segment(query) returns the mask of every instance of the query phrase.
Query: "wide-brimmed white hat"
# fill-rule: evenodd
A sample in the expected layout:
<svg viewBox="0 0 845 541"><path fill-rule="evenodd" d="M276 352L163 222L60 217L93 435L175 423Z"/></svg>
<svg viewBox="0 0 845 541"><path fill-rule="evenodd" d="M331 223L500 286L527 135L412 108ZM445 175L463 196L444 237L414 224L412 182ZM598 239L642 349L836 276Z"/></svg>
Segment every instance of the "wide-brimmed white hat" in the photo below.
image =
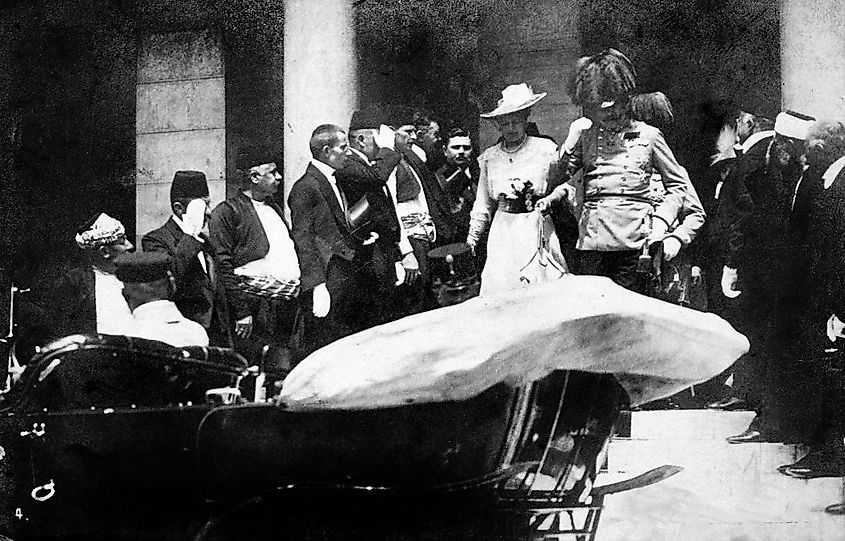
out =
<svg viewBox="0 0 845 541"><path fill-rule="evenodd" d="M536 95L526 83L522 83L509 86L502 91L502 97L498 102L497 106L493 111L479 115L483 118L491 118L508 114L529 108L544 98L547 94L545 91Z"/></svg>

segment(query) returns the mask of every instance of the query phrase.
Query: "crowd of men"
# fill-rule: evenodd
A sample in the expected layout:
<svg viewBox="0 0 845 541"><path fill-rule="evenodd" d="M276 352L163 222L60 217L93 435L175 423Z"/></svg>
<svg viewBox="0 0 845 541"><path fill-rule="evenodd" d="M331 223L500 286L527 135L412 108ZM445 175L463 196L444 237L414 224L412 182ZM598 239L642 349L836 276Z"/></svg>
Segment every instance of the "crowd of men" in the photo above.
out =
<svg viewBox="0 0 845 541"><path fill-rule="evenodd" d="M240 191L211 209L207 179L200 171L176 171L170 189L171 216L158 228L143 235L140 252L133 255L122 224L105 213L92 217L79 231L75 239L84 256L81 265L67 273L57 284L39 293L52 339L79 332L150 337L149 319L156 316L161 324L157 339L176 345L212 345L233 348L254 363L261 359L278 379L308 353L330 342L372 326L436 307L429 254L433 248L465 240L478 174L471 135L461 127L451 127L441 139L439 125L423 112L400 106L378 107L356 111L347 129L334 125L318 125L308 142L312 157L301 178L293 184L288 199L290 222L283 211L281 179L275 157L266 148L246 147L239 150L235 162ZM142 308L129 299L128 291L139 287L159 293ZM150 278L130 287L122 277ZM169 263L166 275L160 276L161 256ZM185 320L202 326L202 336Z"/></svg>
<svg viewBox="0 0 845 541"><path fill-rule="evenodd" d="M442 130L428 113L392 105L355 111L348 126L318 125L308 142L312 158L289 192L290 223L284 213L277 159L264 148L241 148L235 163L241 190L211 210L205 174L195 171L176 171L170 190L171 216L160 228L143 235L142 253L132 254L122 224L102 213L81 228L75 240L86 256L84 265L72 271L42 297L53 337L76 333L122 334L154 338L176 345L207 344L231 347L252 361L262 357L279 378L314 349L359 331L435 307L431 249L465 241L478 178L473 139L461 126ZM664 244L664 265L686 258L689 279L679 287L699 289L702 301L692 306L717 312L750 338L751 352L709 387L714 408L752 407L758 414L747 431L728 439L732 443L779 441L810 443L813 453L780 471L796 478L845 475L842 365L827 349L844 335L845 295L840 285L845 272L845 124L819 121L795 112L779 112L774 121L750 111L737 111L725 124L711 168L696 181L711 188L700 204L691 183L681 184L687 203L676 222L663 224L666 233L648 240ZM574 273L593 271L575 256L569 207L551 203L542 210L555 213L560 237L573 256L568 265ZM564 160L584 129L579 118L560 152ZM685 208L699 222L682 235ZM483 266L483 245L475 253L478 266Z"/></svg>

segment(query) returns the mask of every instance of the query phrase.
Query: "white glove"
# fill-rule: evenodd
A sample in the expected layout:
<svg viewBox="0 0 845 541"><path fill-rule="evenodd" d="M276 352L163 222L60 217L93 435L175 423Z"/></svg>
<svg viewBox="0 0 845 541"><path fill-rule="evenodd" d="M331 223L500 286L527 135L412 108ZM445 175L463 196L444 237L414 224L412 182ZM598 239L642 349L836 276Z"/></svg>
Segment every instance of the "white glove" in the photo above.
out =
<svg viewBox="0 0 845 541"><path fill-rule="evenodd" d="M843 330L845 330L845 324L833 313L827 321L827 336L831 342L835 342L837 338L844 337Z"/></svg>
<svg viewBox="0 0 845 541"><path fill-rule="evenodd" d="M382 124L377 132L374 136L374 141L379 148L387 148L395 151L395 132L389 126Z"/></svg>
<svg viewBox="0 0 845 541"><path fill-rule="evenodd" d="M723 293L727 298L737 298L741 293L741 291L735 289L738 277L737 270L724 265L721 280L721 285Z"/></svg>
<svg viewBox="0 0 845 541"><path fill-rule="evenodd" d="M565 153L572 153L582 134L582 132L588 129L592 126L592 122L589 118L581 117L572 122L569 129L569 132L559 152L561 158Z"/></svg>
<svg viewBox="0 0 845 541"><path fill-rule="evenodd" d="M651 230L648 238L648 242L649 246L656 242L663 241L666 236L668 229L667 224L661 218L653 217L651 225Z"/></svg>
<svg viewBox="0 0 845 541"><path fill-rule="evenodd" d="M182 217L183 223L187 231L191 236L198 237L205 226L206 222L206 217L208 205L204 199L198 198L190 201Z"/></svg>
<svg viewBox="0 0 845 541"><path fill-rule="evenodd" d="M666 261L670 261L677 256L682 246L680 241L674 237L670 236L663 239L663 259Z"/></svg>
<svg viewBox="0 0 845 541"><path fill-rule="evenodd" d="M330 294L325 283L321 283L314 288L313 293L313 316L320 318L324 317L329 313L331 306L331 299Z"/></svg>

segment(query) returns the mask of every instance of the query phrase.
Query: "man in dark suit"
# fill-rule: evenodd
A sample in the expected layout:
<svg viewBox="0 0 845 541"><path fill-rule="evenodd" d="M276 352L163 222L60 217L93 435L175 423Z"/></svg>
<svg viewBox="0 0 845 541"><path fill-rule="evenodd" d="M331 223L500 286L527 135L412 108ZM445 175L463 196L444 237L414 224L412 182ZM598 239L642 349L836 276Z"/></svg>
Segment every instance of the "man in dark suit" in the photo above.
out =
<svg viewBox="0 0 845 541"><path fill-rule="evenodd" d="M170 196L172 215L163 226L148 233L142 239L142 251L162 253L170 257L172 273L176 281L176 291L173 300L179 310L185 317L202 325L206 330L213 346L232 347L225 290L217 279L214 251L208 238L209 192L205 174L197 171L176 171L171 185Z"/></svg>
<svg viewBox="0 0 845 541"><path fill-rule="evenodd" d="M461 127L455 127L449 131L443 150L444 164L435 171L435 175L441 187L449 199L451 214L456 227L456 238L462 239L467 237L469 229L469 215L475 199L479 174L479 168L476 160L472 159L474 150L469 133Z"/></svg>
<svg viewBox="0 0 845 541"><path fill-rule="evenodd" d="M302 305L306 320L307 341L314 350L366 326L366 318L360 317L371 309L373 284L360 243L353 235L348 213L349 205L347 196L338 184L335 173L346 166L351 154L346 133L340 126L325 124L315 128L310 140L311 160L303 176L293 185L288 199L292 220L292 234L301 266Z"/></svg>
<svg viewBox="0 0 845 541"><path fill-rule="evenodd" d="M407 236L402 228L395 204L395 198L388 185L388 180L402 156L394 150L395 136L390 130L379 129L387 122L384 110L375 106L354 112L350 124L349 139L351 154L345 167L337 171L336 180L351 204L350 217L356 238L363 241L364 256L374 276L377 290L374 295L373 314L370 323L374 325L393 320L402 315L396 308L395 298L398 274L404 275L403 284L412 285L419 274L419 265ZM368 241L373 232L378 237L373 242Z"/></svg>
<svg viewBox="0 0 845 541"><path fill-rule="evenodd" d="M804 170L807 132L814 119L794 112L783 112L777 116L774 135L767 146L762 166L746 171L745 164L752 154L744 154L738 166L738 177L748 211L732 224L739 239L737 264L726 269L736 268L738 279L722 279L726 295L746 297L746 323L741 330L748 336L751 346L749 354L735 371L735 381L744 375L747 398L759 413L743 433L727 438L731 444L767 441L800 441L802 430L781 407L785 394L792 392L788 374L792 373L800 353L800 315L805 300L798 297L800 278L806 273L792 225L792 204Z"/></svg>

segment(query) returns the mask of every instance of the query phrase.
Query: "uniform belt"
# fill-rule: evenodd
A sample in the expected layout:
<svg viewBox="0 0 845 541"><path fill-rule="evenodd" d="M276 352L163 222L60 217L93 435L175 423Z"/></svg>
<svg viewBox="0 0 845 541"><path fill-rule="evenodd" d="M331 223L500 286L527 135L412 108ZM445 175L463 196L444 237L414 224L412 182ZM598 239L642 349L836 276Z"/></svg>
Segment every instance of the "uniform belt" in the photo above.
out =
<svg viewBox="0 0 845 541"><path fill-rule="evenodd" d="M585 198L585 202L600 201L604 199L624 199L639 202L650 205L654 204L654 201L646 196L643 196L631 194L617 193L604 192L599 194L587 196Z"/></svg>

